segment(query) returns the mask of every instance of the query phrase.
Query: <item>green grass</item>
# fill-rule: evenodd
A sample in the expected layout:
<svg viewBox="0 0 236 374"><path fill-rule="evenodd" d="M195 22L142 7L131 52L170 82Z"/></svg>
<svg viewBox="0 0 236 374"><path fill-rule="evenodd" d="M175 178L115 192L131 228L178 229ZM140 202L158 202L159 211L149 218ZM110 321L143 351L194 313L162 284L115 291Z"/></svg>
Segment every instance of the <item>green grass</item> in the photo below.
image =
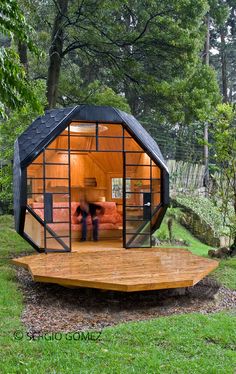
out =
<svg viewBox="0 0 236 374"><path fill-rule="evenodd" d="M208 251L211 247L201 242L197 239L184 227L176 221L174 221L173 229L174 237L175 239L179 239L183 240L188 243L187 247L192 253L203 256L208 257ZM227 287L232 289L236 289L236 257L232 258L228 258L227 260L219 260L219 266L212 274L218 281ZM161 238L167 239L168 237L167 219L164 219L164 221L160 228L156 233L157 236Z"/></svg>
<svg viewBox="0 0 236 374"><path fill-rule="evenodd" d="M71 335L62 334L59 340L52 339L52 335L34 341L30 341L20 321L23 305L22 295L14 277L14 270L9 265L9 255L23 251L31 252L30 247L13 231L11 217L0 217L0 246L1 250L0 283L0 373L6 374L23 373L51 373L149 373L205 373L216 374L220 373L233 374L236 368L236 315L232 312L209 315L191 314L160 318L150 321L122 324L116 327L104 329L99 341L70 340ZM15 331L20 331L23 335L23 339L19 341L13 338Z"/></svg>
<svg viewBox="0 0 236 374"><path fill-rule="evenodd" d="M14 227L13 220L12 216L6 215L4 216L0 216L0 245L1 243L0 252L0 260L5 261L10 255L19 253L24 252L33 252L33 250L28 243L24 240L15 232Z"/></svg>
<svg viewBox="0 0 236 374"><path fill-rule="evenodd" d="M178 240L183 240L188 244L187 246L193 253L204 256L207 256L208 251L211 247L201 242L197 239L184 227L176 221L174 221L173 226L173 230L174 238ZM160 228L156 233L156 236L164 239L168 239L169 237L168 233L167 222L166 224L167 219L164 219L164 221ZM171 244L168 246L173 247Z"/></svg>

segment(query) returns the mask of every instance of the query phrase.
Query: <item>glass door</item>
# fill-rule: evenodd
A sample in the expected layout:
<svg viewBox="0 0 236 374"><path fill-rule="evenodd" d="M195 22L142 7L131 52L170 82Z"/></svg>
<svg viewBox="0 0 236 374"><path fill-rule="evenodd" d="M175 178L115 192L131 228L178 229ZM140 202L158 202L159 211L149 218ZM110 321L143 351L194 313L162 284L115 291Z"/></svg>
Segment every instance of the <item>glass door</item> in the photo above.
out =
<svg viewBox="0 0 236 374"><path fill-rule="evenodd" d="M123 243L125 248L151 247L151 223L152 207L151 184L151 161L149 157L142 157L146 154L142 152L136 152L128 151L124 153L124 182L123 186L124 206L124 234ZM141 161L145 159L145 163Z"/></svg>
<svg viewBox="0 0 236 374"><path fill-rule="evenodd" d="M70 146L69 131L64 131L61 135L56 138L53 142L49 144L27 169L27 216L25 228L25 232L29 237L41 251L50 252L63 252L71 250L71 213L70 180Z"/></svg>

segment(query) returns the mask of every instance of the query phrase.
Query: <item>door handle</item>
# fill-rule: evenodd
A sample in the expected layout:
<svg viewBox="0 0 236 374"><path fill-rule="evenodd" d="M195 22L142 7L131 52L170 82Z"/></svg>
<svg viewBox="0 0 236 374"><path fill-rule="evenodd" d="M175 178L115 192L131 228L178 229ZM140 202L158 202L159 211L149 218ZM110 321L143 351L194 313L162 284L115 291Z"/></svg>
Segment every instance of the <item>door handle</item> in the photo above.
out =
<svg viewBox="0 0 236 374"><path fill-rule="evenodd" d="M148 203L144 204L144 206L150 206L152 204L150 202L146 202Z"/></svg>

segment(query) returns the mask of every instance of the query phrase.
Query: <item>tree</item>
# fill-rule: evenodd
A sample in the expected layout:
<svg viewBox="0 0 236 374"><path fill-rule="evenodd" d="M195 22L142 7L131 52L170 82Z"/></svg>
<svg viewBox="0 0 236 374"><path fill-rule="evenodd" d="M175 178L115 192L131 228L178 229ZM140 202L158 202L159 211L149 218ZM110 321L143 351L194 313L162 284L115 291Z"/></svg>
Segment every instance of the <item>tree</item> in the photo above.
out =
<svg viewBox="0 0 236 374"><path fill-rule="evenodd" d="M187 75L192 75L195 69L202 43L202 18L207 9L207 2L203 0L191 1L174 0L169 4L159 1L148 1L141 4L140 1L126 0L128 1L117 0L112 3L107 0L97 2L92 0L64 2L54 0L54 17L51 42L49 50L48 89L48 107L56 106L57 98L57 87L61 86L59 81L64 60L69 59L81 66L80 73L86 72L85 66L92 65L96 67L91 79L101 81L112 88L117 92L124 93L134 115L138 116L154 108L159 111L160 117L164 105L157 106L157 99L163 100L165 96L165 83L169 85L173 82L186 79ZM176 98L177 103L181 108L181 98ZM148 98L155 92L155 101ZM83 75L81 81L85 81L87 77ZM52 66L57 66L53 70Z"/></svg>
<svg viewBox="0 0 236 374"><path fill-rule="evenodd" d="M48 107L52 108L56 106L58 87L59 79L60 75L61 63L63 55L63 51L64 37L65 27L64 23L67 18L68 4L68 0L55 0L56 12L52 32L51 41L51 45L49 51L49 61L47 81L47 93Z"/></svg>
<svg viewBox="0 0 236 374"><path fill-rule="evenodd" d="M12 109L21 107L28 100L34 108L38 108L38 104L36 99L33 95L29 83L26 78L26 73L20 62L19 57L13 45L11 46L1 46L0 49L0 115L3 116L6 114L6 109ZM33 52L37 52L29 38L31 30L26 23L24 15L21 12L16 0L1 0L0 25L0 30L1 34L6 36L12 40L16 40L20 43L24 43Z"/></svg>
<svg viewBox="0 0 236 374"><path fill-rule="evenodd" d="M215 178L215 183L217 186L218 199L217 199L224 217L225 224L230 228L233 241L232 247L236 249L236 115L234 107L229 104L218 104L216 115L211 128L212 142L211 146L214 152L214 158L218 173Z"/></svg>
<svg viewBox="0 0 236 374"><path fill-rule="evenodd" d="M41 81L36 83L32 89L34 96L38 98L38 104L36 110L32 107L31 103L27 103L20 108L11 111L9 118L6 120L2 121L0 128L0 159L4 166L0 167L0 200L8 203L10 210L12 206L13 197L12 188L13 163L14 145L15 140L29 125L38 115L43 113L43 109L46 103L45 92L45 84Z"/></svg>

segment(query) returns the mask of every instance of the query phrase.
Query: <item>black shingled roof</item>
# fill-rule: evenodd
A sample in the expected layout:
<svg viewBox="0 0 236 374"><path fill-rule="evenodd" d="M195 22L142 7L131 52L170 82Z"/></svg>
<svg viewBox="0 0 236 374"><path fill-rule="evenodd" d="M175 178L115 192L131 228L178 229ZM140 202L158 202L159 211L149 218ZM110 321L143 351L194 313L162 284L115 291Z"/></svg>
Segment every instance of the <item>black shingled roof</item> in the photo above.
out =
<svg viewBox="0 0 236 374"><path fill-rule="evenodd" d="M124 123L129 131L149 152L155 160L167 170L162 154L157 144L150 135L133 116L112 107L105 106L79 105L78 106L66 108L49 110L45 112L45 115L38 117L17 140L19 148L19 160L22 166L27 166L42 150L49 143L64 130L71 121L75 120L94 121L112 123Z"/></svg>

